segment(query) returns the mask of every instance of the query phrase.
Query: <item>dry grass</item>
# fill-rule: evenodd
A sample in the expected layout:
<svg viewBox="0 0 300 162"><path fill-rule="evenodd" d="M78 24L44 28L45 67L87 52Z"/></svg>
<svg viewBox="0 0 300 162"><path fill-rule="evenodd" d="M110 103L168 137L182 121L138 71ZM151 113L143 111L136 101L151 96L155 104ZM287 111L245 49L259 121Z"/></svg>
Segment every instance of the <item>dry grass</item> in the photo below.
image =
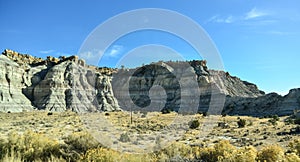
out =
<svg viewBox="0 0 300 162"><path fill-rule="evenodd" d="M269 122L270 118L265 118L261 119L257 118L244 116L239 119L235 116L217 117L212 116L208 117L204 117L198 114L193 116L189 115L179 115L175 113L163 114L157 112L153 112L145 114L141 113L134 113L132 119L132 124L130 121L130 114L127 112L114 112L99 114L86 114L80 115L70 112L48 114L48 112L38 112L6 113L0 113L0 155L1 161L116 161L186 161L190 160L219 161L280 161L300 161L300 141L299 134L292 132L298 125L285 123L286 117L280 117L276 124ZM168 144L160 142L172 135L176 135L176 129L165 132L165 128L179 121L186 125L186 130L175 140L171 140ZM100 144L93 137L95 131L102 128L105 130L97 131L104 134L100 137L106 141L111 140L113 145L125 148L112 149L106 147L107 145ZM149 150L145 150L139 149L145 154L132 154L131 152L136 150L125 150L129 147L140 146L149 146L153 143L153 148ZM215 120L213 127L207 134L203 135L203 126L213 120L206 120L211 117ZM200 126L193 129L189 129L189 123L191 120L200 122ZM245 127L239 128L238 122L241 118L246 121ZM104 135L113 135L112 137L108 136L106 140ZM159 138L154 137L160 132ZM109 127L113 125L113 129Z"/></svg>

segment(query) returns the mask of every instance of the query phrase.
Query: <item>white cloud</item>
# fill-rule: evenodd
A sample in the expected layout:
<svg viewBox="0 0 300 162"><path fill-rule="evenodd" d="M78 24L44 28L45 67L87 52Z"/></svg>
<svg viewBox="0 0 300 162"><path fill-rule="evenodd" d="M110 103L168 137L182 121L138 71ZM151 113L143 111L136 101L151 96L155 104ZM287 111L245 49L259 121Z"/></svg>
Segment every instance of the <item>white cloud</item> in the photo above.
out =
<svg viewBox="0 0 300 162"><path fill-rule="evenodd" d="M73 55L77 55L75 54L68 53L62 52L58 52L57 51L56 56L64 56L68 57Z"/></svg>
<svg viewBox="0 0 300 162"><path fill-rule="evenodd" d="M83 59L85 60L87 64L94 65L98 65L99 62L102 57L111 58L115 58L119 56L124 49L125 48L121 45L114 45L105 52L104 51L103 49L95 49L87 51L82 52L78 54L79 58Z"/></svg>
<svg viewBox="0 0 300 162"><path fill-rule="evenodd" d="M268 12L259 10L255 7L253 8L248 12L246 14L244 18L246 20L252 19L265 16L269 15L269 14Z"/></svg>
<svg viewBox="0 0 300 162"><path fill-rule="evenodd" d="M271 15L271 13L266 11L260 10L259 10L255 7L246 13L242 15L233 15L225 16L215 15L208 19L206 22L221 23L226 23L228 24L237 22L241 23L245 23L250 22L252 21L247 21L250 20L266 16ZM262 23L273 22L273 20L262 20L260 19L259 21L255 21L255 22ZM253 23L253 21L251 22Z"/></svg>
<svg viewBox="0 0 300 162"><path fill-rule="evenodd" d="M208 20L208 22L223 23L233 23L234 21L234 17L230 15L230 16L225 17L221 17L217 15L216 15L212 17Z"/></svg>
<svg viewBox="0 0 300 162"><path fill-rule="evenodd" d="M55 50L45 50L41 51L38 51L43 54L47 54L55 52Z"/></svg>
<svg viewBox="0 0 300 162"><path fill-rule="evenodd" d="M93 65L97 65L99 61L99 60L103 54L103 50L94 49L94 50L83 52L78 54L79 58L83 59L85 60L87 64Z"/></svg>
<svg viewBox="0 0 300 162"><path fill-rule="evenodd" d="M108 56L112 57L116 57L123 51L124 47L120 45L113 45L111 49L107 54Z"/></svg>

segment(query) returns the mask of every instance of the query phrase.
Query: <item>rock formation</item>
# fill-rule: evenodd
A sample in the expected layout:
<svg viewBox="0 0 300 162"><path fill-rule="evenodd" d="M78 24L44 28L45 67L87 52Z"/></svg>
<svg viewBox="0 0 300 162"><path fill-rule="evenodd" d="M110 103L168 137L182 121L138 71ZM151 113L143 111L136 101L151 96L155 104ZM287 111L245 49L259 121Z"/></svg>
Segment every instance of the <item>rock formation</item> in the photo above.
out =
<svg viewBox="0 0 300 162"><path fill-rule="evenodd" d="M114 97L110 82L111 76L101 73L100 70L94 70L86 66L84 61L80 59L76 56L56 58L48 56L46 60L28 55L24 55L10 50L5 50L0 58L1 75L0 76L0 84L1 88L0 93L0 111L8 112L9 111L27 111L35 109L53 111L63 111L70 110L78 112L111 111L120 110L117 101Z"/></svg>
<svg viewBox="0 0 300 162"><path fill-rule="evenodd" d="M206 65L206 61L192 60L194 61L166 62L160 62L138 68L125 70L120 69L114 76L112 86L113 84L115 96L118 100L121 108L128 110L133 109L141 110L146 109L150 111L168 111L170 110L188 113L205 112L210 108L212 102L212 98L215 99L222 104L222 100L225 100L225 95L235 97L233 96L246 97L256 97L264 95L264 92L259 90L256 85L239 79L239 78L230 76L230 74L222 71L209 70ZM164 87L160 90L150 91L154 86L159 86ZM218 109L210 112L216 114L221 113L222 110ZM160 96L158 99L149 99L156 96ZM148 106L153 102L152 106ZM162 96L166 96L163 99Z"/></svg>
<svg viewBox="0 0 300 162"><path fill-rule="evenodd" d="M120 110L159 111L167 112L174 111L189 113L204 112L209 111L209 113L221 113L235 115L242 115L261 116L273 114L282 115L289 115L300 111L300 89L293 89L287 96L281 96L275 93L265 95L256 85L232 76L228 72L212 70L209 70L205 60L182 61L172 62L160 62L132 69L116 69L86 65L85 61L80 59L76 56L56 58L49 56L45 59L33 57L27 54L23 54L10 50L5 50L0 57L0 111L5 112L15 112L37 110L57 111L59 112L69 110L80 112L115 111ZM215 109L211 107L221 107L221 109Z"/></svg>
<svg viewBox="0 0 300 162"><path fill-rule="evenodd" d="M281 116L286 115L290 115L296 112L300 109L300 89L292 89L287 95L283 96L279 95L275 93L271 93L263 96L257 97L227 97L226 103L223 112L224 114L237 115L263 116L273 115L277 115Z"/></svg>
<svg viewBox="0 0 300 162"><path fill-rule="evenodd" d="M25 110L29 110L33 108L29 99L24 96L22 92L22 88L23 88L25 84L25 80L24 76L25 70L21 68L18 64L9 59L6 56L2 55L0 57L0 111L11 112L16 112Z"/></svg>

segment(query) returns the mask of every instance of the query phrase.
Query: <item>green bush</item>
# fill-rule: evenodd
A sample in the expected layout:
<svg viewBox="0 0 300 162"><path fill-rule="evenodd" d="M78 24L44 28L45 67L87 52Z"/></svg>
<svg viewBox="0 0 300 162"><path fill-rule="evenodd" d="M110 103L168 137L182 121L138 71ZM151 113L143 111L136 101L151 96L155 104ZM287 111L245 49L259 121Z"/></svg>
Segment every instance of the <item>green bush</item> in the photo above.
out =
<svg viewBox="0 0 300 162"><path fill-rule="evenodd" d="M277 125L277 121L274 119L269 119L268 122L269 122L273 125Z"/></svg>
<svg viewBox="0 0 300 162"><path fill-rule="evenodd" d="M168 114L172 112L172 110L170 109L164 109L160 111L163 113L161 114Z"/></svg>
<svg viewBox="0 0 300 162"><path fill-rule="evenodd" d="M273 119L277 121L281 120L280 119L278 116L279 115L273 115L272 118Z"/></svg>
<svg viewBox="0 0 300 162"><path fill-rule="evenodd" d="M272 118L268 120L272 125L277 125L277 121L279 121L280 117L279 119L278 115L274 115L270 117Z"/></svg>
<svg viewBox="0 0 300 162"><path fill-rule="evenodd" d="M199 127L200 126L200 122L197 120L192 120L188 123L189 125L190 130L191 129L195 129Z"/></svg>
<svg viewBox="0 0 300 162"><path fill-rule="evenodd" d="M5 141L2 139L0 139L0 159L2 159L5 155L6 151L4 149L5 145Z"/></svg>
<svg viewBox="0 0 300 162"><path fill-rule="evenodd" d="M202 116L203 115L205 117L209 116L209 113L207 112L203 112Z"/></svg>
<svg viewBox="0 0 300 162"><path fill-rule="evenodd" d="M286 125L293 124L294 124L294 120L293 119L289 117L290 118L288 118L284 121Z"/></svg>
<svg viewBox="0 0 300 162"><path fill-rule="evenodd" d="M127 132L123 133L120 135L120 139L118 139L122 142L130 142L131 141L129 136Z"/></svg>
<svg viewBox="0 0 300 162"><path fill-rule="evenodd" d="M238 127L238 128L242 128L246 126L246 120L244 119L240 119L237 121Z"/></svg>
<svg viewBox="0 0 300 162"><path fill-rule="evenodd" d="M298 140L294 140L293 142L290 142L288 146L290 150L290 152L296 153L299 157L300 155L300 139L296 139Z"/></svg>
<svg viewBox="0 0 300 162"><path fill-rule="evenodd" d="M300 126L300 118L296 118L294 121L294 124L299 124Z"/></svg>

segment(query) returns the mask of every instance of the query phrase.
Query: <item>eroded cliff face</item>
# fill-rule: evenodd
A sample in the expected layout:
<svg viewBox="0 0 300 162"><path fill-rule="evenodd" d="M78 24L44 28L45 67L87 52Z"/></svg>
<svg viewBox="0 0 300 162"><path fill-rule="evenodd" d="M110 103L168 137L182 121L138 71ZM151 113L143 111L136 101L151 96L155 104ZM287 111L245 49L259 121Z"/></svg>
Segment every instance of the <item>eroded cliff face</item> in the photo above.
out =
<svg viewBox="0 0 300 162"><path fill-rule="evenodd" d="M11 112L16 112L24 110L29 110L33 108L31 105L31 101L23 95L22 90L23 87L24 89L25 83L25 77L24 79L25 70L20 68L18 64L12 61L2 54L0 57L0 111Z"/></svg>
<svg viewBox="0 0 300 162"><path fill-rule="evenodd" d="M35 110L60 111L71 110L77 112L115 111L124 110L153 111L175 111L187 113L208 112L214 114L221 114L261 116L273 114L282 115L289 115L300 109L300 89L293 89L287 96L281 96L275 93L267 94L259 90L256 85L242 80L236 77L232 76L227 72L221 71L209 70L206 65L206 61L166 62L160 62L133 69L117 69L103 68L86 65L84 60L80 60L77 56L55 58L49 56L45 60L28 55L24 55L10 50L5 50L0 57L0 111L5 112L15 112Z"/></svg>
<svg viewBox="0 0 300 162"><path fill-rule="evenodd" d="M146 66L133 69L121 69L114 76L112 84L115 91L115 95L119 102L121 108L127 110L152 111L158 111L167 112L168 110L186 113L207 112L214 114L249 115L253 116L278 115L290 115L300 110L300 89L292 89L289 94L285 96L281 96L275 93L266 94L262 91L254 84L242 80L237 77L231 76L228 72L211 70L207 69L205 61L190 61L188 62L159 62L152 65L154 66ZM170 71L174 76L170 75Z"/></svg>
<svg viewBox="0 0 300 162"><path fill-rule="evenodd" d="M264 95L264 92L259 90L256 85L243 81L236 77L231 76L227 73L220 71L208 70L205 61L184 61L179 62L160 62L133 69L120 70L114 75L112 84L115 91L115 95L119 102L121 108L126 110L133 109L144 111L142 109L153 111L173 111L189 113L202 112L206 112L211 106L212 102L219 104L214 107L222 106L222 103L226 96L255 97ZM215 114L221 113L223 107L211 111ZM162 89L150 90L158 86Z"/></svg>
<svg viewBox="0 0 300 162"><path fill-rule="evenodd" d="M0 111L8 112L21 111L27 111L35 109L42 110L55 111L59 112L69 110L80 112L111 111L120 110L117 100L114 97L111 85L111 75L106 70L104 74L102 73L103 69L99 69L88 66L86 66L83 60L79 60L76 56L58 58L48 57L44 60L27 55L20 54L10 50L5 50L0 58L0 65L1 69L0 82L1 89L0 94Z"/></svg>
<svg viewBox="0 0 300 162"><path fill-rule="evenodd" d="M300 110L300 89L292 89L287 95L283 96L279 95L275 93L271 93L263 96L257 97L227 97L226 103L224 107L223 113L233 115L239 115L260 116L277 115L281 116L295 114Z"/></svg>

